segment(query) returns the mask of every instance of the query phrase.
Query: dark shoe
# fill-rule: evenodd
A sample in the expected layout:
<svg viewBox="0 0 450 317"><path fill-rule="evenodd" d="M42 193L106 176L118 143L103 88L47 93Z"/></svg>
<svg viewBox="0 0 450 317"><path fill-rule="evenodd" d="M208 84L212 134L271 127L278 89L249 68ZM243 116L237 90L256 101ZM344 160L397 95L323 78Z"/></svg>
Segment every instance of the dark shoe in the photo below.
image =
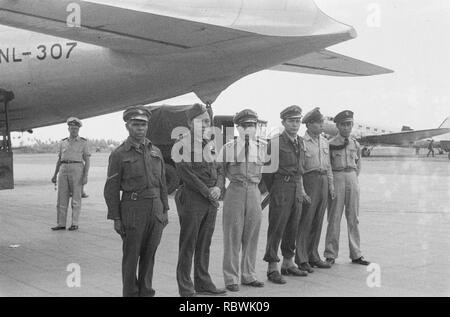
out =
<svg viewBox="0 0 450 317"><path fill-rule="evenodd" d="M241 283L246 286L255 287L259 288L264 287L264 283L260 281L256 280L250 283Z"/></svg>
<svg viewBox="0 0 450 317"><path fill-rule="evenodd" d="M226 285L226 289L229 291L234 292L238 292L240 290L238 285L236 284L232 284L230 285Z"/></svg>
<svg viewBox="0 0 450 317"><path fill-rule="evenodd" d="M225 289L219 289L215 288L217 289L204 290L196 291L197 294L202 295L219 296L227 294Z"/></svg>
<svg viewBox="0 0 450 317"><path fill-rule="evenodd" d="M73 225L67 230L72 231L78 230L78 226L77 225Z"/></svg>
<svg viewBox="0 0 450 317"><path fill-rule="evenodd" d="M300 270L305 271L309 273L313 273L314 271L310 265L308 264L310 263L304 262L306 263L301 263L299 267Z"/></svg>
<svg viewBox="0 0 450 317"><path fill-rule="evenodd" d="M197 295L197 293L193 292L195 293L184 294L180 294L180 297L196 297Z"/></svg>
<svg viewBox="0 0 450 317"><path fill-rule="evenodd" d="M331 268L331 264L328 263L321 260L317 260L319 261L309 262L309 263L311 267L316 267L322 269L327 269Z"/></svg>
<svg viewBox="0 0 450 317"><path fill-rule="evenodd" d="M294 266L293 267L285 268L281 268L281 274L287 276L291 275L293 276L297 276L301 277L306 276L308 275L306 271L303 271Z"/></svg>
<svg viewBox="0 0 450 317"><path fill-rule="evenodd" d="M90 196L88 194L84 193L83 193L81 197L83 198L87 198Z"/></svg>
<svg viewBox="0 0 450 317"><path fill-rule="evenodd" d="M335 264L335 259L331 258L326 258L326 262L330 264L331 265Z"/></svg>
<svg viewBox="0 0 450 317"><path fill-rule="evenodd" d="M51 228L51 230L56 231L60 230L64 230L67 228L64 226L58 226Z"/></svg>
<svg viewBox="0 0 450 317"><path fill-rule="evenodd" d="M268 280L276 284L286 284L286 282L282 276L281 276L280 272L276 271L271 271L273 272L267 273Z"/></svg>
<svg viewBox="0 0 450 317"><path fill-rule="evenodd" d="M364 257L360 257L360 258L353 260L352 261L353 264L358 264L367 266L371 264L369 263L371 262L364 260Z"/></svg>

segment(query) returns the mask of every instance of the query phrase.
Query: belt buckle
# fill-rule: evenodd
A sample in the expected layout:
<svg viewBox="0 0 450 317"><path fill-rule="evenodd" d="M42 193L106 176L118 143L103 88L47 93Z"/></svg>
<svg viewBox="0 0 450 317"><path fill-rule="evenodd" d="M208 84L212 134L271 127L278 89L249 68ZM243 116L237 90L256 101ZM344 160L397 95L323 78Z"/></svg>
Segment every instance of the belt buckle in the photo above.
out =
<svg viewBox="0 0 450 317"><path fill-rule="evenodd" d="M132 193L130 198L132 199L130 200L136 201L138 197L138 194L135 192Z"/></svg>
<svg viewBox="0 0 450 317"><path fill-rule="evenodd" d="M290 180L290 176L288 175L284 177L284 181L287 182L291 181Z"/></svg>

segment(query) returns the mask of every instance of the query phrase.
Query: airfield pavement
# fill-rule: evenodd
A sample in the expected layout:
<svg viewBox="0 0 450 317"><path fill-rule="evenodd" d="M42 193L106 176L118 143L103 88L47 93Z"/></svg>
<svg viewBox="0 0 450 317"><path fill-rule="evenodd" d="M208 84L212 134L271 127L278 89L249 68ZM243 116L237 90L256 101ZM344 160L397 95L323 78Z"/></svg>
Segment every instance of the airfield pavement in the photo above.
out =
<svg viewBox="0 0 450 317"><path fill-rule="evenodd" d="M450 162L445 154L429 159L422 154L418 158L408 152L399 156L365 157L360 177L361 195L360 224L362 252L367 259L379 265L380 272L379 287L373 285L375 273L368 272L367 267L351 264L349 260L345 217L342 222L340 255L332 269L318 269L307 277L288 277L286 285L275 285L266 280L266 263L262 260L266 243L268 207L263 212L263 221L259 240L257 270L260 279L266 283L265 288L257 289L242 286L239 293L228 293L228 296L253 296L257 297L294 296L450 296L450 172ZM92 165L88 184L85 188L90 197L83 200L79 231L73 232L66 231L54 232L50 230L56 220L56 191L50 180L54 170L56 155L49 154L39 155L15 154L16 189L11 191L0 191L0 296L121 296L121 238L114 232L112 222L106 219L106 209L103 193L108 157L107 153L95 153L92 157ZM158 296L178 296L175 274L178 251L179 223L172 195L170 199L169 223L164 232L157 254L153 284ZM210 272L218 287L224 287L222 271L222 213L219 209L211 250ZM72 275L67 269L71 263L79 264L81 271L81 287L69 287L66 280ZM321 257L323 252L325 231L327 226L325 219L320 247Z"/></svg>

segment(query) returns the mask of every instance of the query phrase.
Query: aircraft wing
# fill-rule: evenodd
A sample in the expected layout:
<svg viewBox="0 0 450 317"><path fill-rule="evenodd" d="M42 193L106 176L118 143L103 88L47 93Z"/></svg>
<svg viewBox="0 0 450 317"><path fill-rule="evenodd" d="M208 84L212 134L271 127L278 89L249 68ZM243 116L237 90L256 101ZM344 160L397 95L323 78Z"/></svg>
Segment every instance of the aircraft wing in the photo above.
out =
<svg viewBox="0 0 450 317"><path fill-rule="evenodd" d="M69 39L112 49L132 53L153 55L177 53L189 49L241 38L252 34L251 33L193 21L112 6L84 1L68 0L0 0L0 24L53 36ZM68 27L67 21L74 22L68 11L74 3L80 7L80 27Z"/></svg>
<svg viewBox="0 0 450 317"><path fill-rule="evenodd" d="M272 70L325 75L332 76L369 76L388 73L392 73L394 71L379 66L326 50L321 50L321 51L308 54L274 67Z"/></svg>
<svg viewBox="0 0 450 317"><path fill-rule="evenodd" d="M395 133L379 135L375 135L367 136L360 138L359 141L366 144L380 144L391 145L406 146L410 145L416 141L448 133L450 133L450 128L439 128L437 129L420 130L414 131L410 131Z"/></svg>
<svg viewBox="0 0 450 317"><path fill-rule="evenodd" d="M275 37L291 39L295 41L305 42L305 47L309 47L314 36L319 42L326 38L330 45L356 37L356 33L352 27L338 22L325 15L315 4L313 0L283 1L279 0L243 1L227 1L219 2L207 0L178 0L174 2L158 0L144 2L137 1L94 0L88 1L66 0L0 0L0 24L87 43L129 53L157 55L180 53L186 50L205 47L218 50L219 45L223 47L232 47L233 42L254 42L255 47L260 46L265 37ZM284 71L339 76L364 76L388 73L393 71L381 67L325 50L313 53L306 49L304 55L271 69ZM70 10L75 5L80 8L80 27L67 27L67 20L71 21ZM255 40L254 35L260 36Z"/></svg>

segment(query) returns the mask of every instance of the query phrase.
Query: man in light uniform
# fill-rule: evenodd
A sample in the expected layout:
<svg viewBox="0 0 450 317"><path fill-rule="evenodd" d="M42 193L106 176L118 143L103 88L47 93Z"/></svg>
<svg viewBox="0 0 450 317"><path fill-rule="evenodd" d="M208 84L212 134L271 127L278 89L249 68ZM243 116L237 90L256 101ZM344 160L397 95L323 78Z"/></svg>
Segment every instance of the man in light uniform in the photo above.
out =
<svg viewBox="0 0 450 317"><path fill-rule="evenodd" d="M338 256L339 246L340 224L344 208L347 221L350 255L352 263L364 265L371 264L362 257L360 247L360 236L358 228L359 202L359 191L358 176L361 170L361 149L359 144L354 138L350 136L353 126L353 111L346 110L338 114L334 120L339 131L339 134L330 140L331 162L334 178L334 185L336 193L336 198L330 202L328 210L328 224L324 255L328 263L333 264Z"/></svg>
<svg viewBox="0 0 450 317"><path fill-rule="evenodd" d="M239 255L242 246L241 271L241 284L256 287L263 287L265 283L258 281L255 270L258 241L262 215L261 204L261 195L258 185L261 180L263 161L265 151L264 145L256 141L256 128L258 120L257 114L253 110L245 109L235 115L234 121L239 132L238 138L226 144L218 157L223 159L224 172L230 182L225 195L223 207L224 256L223 261L223 271L226 288L230 291L239 291Z"/></svg>
<svg viewBox="0 0 450 317"><path fill-rule="evenodd" d="M59 147L58 158L52 182L56 184L58 178L57 218L57 226L52 228L52 230L66 230L66 223L67 213L70 197L72 195L72 223L69 229L71 231L78 229L80 211L81 211L82 186L88 183L88 173L90 165L90 154L88 148L87 140L79 136L79 130L82 124L78 118L72 117L67 120L70 136L62 140Z"/></svg>
<svg viewBox="0 0 450 317"><path fill-rule="evenodd" d="M334 192L333 177L329 159L329 146L328 142L321 134L323 131L323 118L319 108L316 108L305 115L302 122L306 124L307 130L303 138L304 142L305 158L303 162L303 181L305 190L307 194L311 199L309 206L305 206L300 219L299 232L297 242L296 262L300 269L309 273L313 272L312 267L325 268L330 268L331 265L321 260L318 251L318 247L322 229L323 220L329 195L334 199Z"/></svg>

